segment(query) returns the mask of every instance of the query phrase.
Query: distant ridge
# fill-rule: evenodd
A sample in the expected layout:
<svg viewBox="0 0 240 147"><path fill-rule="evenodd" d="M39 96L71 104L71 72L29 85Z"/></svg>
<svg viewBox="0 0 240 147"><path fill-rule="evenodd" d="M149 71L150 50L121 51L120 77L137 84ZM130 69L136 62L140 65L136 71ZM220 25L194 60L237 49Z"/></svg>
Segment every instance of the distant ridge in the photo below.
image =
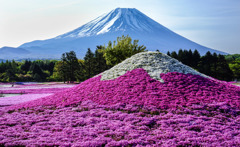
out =
<svg viewBox="0 0 240 147"><path fill-rule="evenodd" d="M16 59L25 58L25 56L30 54L30 51L27 50L23 48L6 47L5 47L1 47L3 48L0 48L0 60L2 59L4 61L3 59L9 59L10 56L11 58L12 59Z"/></svg>
<svg viewBox="0 0 240 147"><path fill-rule="evenodd" d="M155 21L136 9L134 8L116 8L110 12L102 15L97 18L74 30L50 39L44 40L38 40L21 45L19 48L23 48L31 52L32 57L38 56L36 57L56 58L60 58L62 53L73 50L77 53L78 57L83 58L88 48L95 50L97 45L102 45L106 44L110 41L116 40L117 37L124 35L128 35L134 39L138 39L140 44L145 45L149 51L156 51L157 49L161 52L165 53L168 51L177 51L180 49L197 49L201 55L205 54L207 51L214 52L221 54L226 54L226 53L208 48L204 46L200 45L181 36L177 34Z"/></svg>

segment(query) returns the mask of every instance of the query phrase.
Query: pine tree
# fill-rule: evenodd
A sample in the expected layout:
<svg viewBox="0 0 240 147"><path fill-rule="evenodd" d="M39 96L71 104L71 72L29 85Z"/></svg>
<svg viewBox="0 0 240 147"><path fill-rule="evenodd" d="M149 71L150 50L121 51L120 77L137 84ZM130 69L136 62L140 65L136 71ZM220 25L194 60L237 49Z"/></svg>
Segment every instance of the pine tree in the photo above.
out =
<svg viewBox="0 0 240 147"><path fill-rule="evenodd" d="M174 58L178 60L178 53L177 55L176 51L174 51L171 53L171 57Z"/></svg>
<svg viewBox="0 0 240 147"><path fill-rule="evenodd" d="M193 60L193 54L191 49L190 49L187 54L187 61L189 66L192 67L193 67L193 62L194 58Z"/></svg>
<svg viewBox="0 0 240 147"><path fill-rule="evenodd" d="M192 66L194 69L198 69L198 65L200 61L200 57L201 57L199 52L195 49L192 56L193 61L192 62Z"/></svg>
<svg viewBox="0 0 240 147"><path fill-rule="evenodd" d="M78 60L76 56L76 53L73 51L69 51L71 52L67 52L63 54L62 55L62 61L63 63L62 68L61 70L65 72L64 75L64 77L68 78L66 79L72 82L76 79L76 71L79 70L80 70L79 63L78 65Z"/></svg>
<svg viewBox="0 0 240 147"><path fill-rule="evenodd" d="M230 69L228 63L227 65L227 61L226 61L224 56L223 55L219 55L218 58L217 74L216 75L217 77L215 78L222 80L229 81L233 79L233 73Z"/></svg>
<svg viewBox="0 0 240 147"><path fill-rule="evenodd" d="M106 64L106 61L104 57L103 56L103 52L100 51L105 48L102 46L97 46L97 49L95 50L94 57L94 75L96 75L108 69L109 66Z"/></svg>
<svg viewBox="0 0 240 147"><path fill-rule="evenodd" d="M32 63L30 62L32 61L27 60L21 65L20 69L24 71L26 74L28 72Z"/></svg>
<svg viewBox="0 0 240 147"><path fill-rule="evenodd" d="M178 58L177 59L182 62L184 57L183 58L184 54L183 56L183 50L181 48L178 52Z"/></svg>
<svg viewBox="0 0 240 147"><path fill-rule="evenodd" d="M84 62L86 74L86 78L88 79L92 77L93 75L94 77L94 55L90 48L89 47L84 58Z"/></svg>
<svg viewBox="0 0 240 147"><path fill-rule="evenodd" d="M170 56L171 56L170 52L168 50L167 55Z"/></svg>
<svg viewBox="0 0 240 147"><path fill-rule="evenodd" d="M218 74L217 71L218 57L218 56L214 51L212 58L212 69L211 69L213 73L214 77L215 76Z"/></svg>

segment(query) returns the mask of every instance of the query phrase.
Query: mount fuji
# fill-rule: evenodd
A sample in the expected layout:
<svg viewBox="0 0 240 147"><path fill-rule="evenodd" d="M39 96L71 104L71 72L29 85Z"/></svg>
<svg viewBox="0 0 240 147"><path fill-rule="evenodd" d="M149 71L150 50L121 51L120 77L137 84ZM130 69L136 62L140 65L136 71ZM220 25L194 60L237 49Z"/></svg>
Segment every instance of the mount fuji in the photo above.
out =
<svg viewBox="0 0 240 147"><path fill-rule="evenodd" d="M26 54L32 58L60 58L62 53L69 51L74 50L79 58L83 58L88 48L95 49L97 45L107 45L109 41L117 40L115 38L125 35L129 35L133 40L135 39L139 40L139 45L145 45L149 51L156 51L157 49L161 52L165 53L168 51L177 51L180 49L197 49L201 55L205 54L207 51L214 52L221 54L227 54L198 44L192 41L177 34L160 24L134 8L116 8L110 12L99 17L72 31L47 40L38 40L23 44L18 48L24 49L32 53L30 54Z"/></svg>

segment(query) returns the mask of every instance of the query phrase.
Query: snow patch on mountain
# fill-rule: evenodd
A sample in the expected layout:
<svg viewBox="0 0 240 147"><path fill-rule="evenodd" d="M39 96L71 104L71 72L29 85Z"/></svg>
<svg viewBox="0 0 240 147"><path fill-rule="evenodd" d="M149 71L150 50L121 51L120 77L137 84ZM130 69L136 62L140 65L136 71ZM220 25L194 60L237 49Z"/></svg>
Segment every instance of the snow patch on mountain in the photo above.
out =
<svg viewBox="0 0 240 147"><path fill-rule="evenodd" d="M118 13L115 17L114 15L114 19L113 17L109 22L107 22L103 28L103 29L96 33L97 35L108 32L111 28L112 25L113 27L113 25L118 18L119 18L121 13ZM119 26L118 28L120 28Z"/></svg>
<svg viewBox="0 0 240 147"><path fill-rule="evenodd" d="M166 28L148 17L136 9L126 8L117 8L108 13L109 14L104 14L99 17L80 27L72 31L62 35L56 37L55 39L68 38L74 38L94 36L110 32L116 32L120 30L123 31L144 31L150 33L156 32L156 30L161 29L171 31Z"/></svg>

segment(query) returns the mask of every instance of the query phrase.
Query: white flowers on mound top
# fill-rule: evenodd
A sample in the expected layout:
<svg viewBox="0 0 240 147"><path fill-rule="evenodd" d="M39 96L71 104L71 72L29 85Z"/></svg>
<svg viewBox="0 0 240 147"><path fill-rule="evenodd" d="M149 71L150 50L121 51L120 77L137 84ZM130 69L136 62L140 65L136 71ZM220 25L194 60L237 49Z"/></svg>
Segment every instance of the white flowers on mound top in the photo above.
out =
<svg viewBox="0 0 240 147"><path fill-rule="evenodd" d="M101 80L106 80L115 79L120 76L125 74L128 71L130 71L134 69L141 68L145 69L152 78L161 81L159 82L164 82L162 78L161 80L160 73L177 72L186 74L189 73L196 75L199 75L205 77L209 77L195 70L188 66L183 64L177 60L168 56L168 55L158 52L152 52L148 51L150 52L144 52L136 54L110 69L102 73Z"/></svg>

